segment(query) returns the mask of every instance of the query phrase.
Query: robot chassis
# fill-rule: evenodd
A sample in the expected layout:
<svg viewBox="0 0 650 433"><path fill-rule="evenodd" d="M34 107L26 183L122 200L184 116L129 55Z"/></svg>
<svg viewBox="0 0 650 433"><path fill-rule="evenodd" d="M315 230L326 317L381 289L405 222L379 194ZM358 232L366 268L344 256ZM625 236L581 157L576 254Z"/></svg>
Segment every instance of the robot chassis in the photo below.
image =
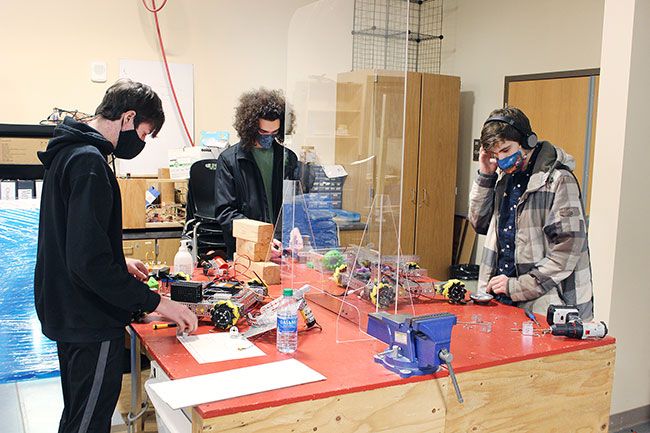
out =
<svg viewBox="0 0 650 433"><path fill-rule="evenodd" d="M454 279L439 283L435 283L427 274L426 270L421 268L415 260L416 256L409 256L407 260L397 260L391 257L382 262L363 257L365 250L360 248L356 259L347 261L354 263L351 266L345 263L339 265L335 270L332 279L341 287L347 288L350 293L357 293L361 298L369 301L380 308L387 308L394 303L396 289L400 298L420 298L431 299L438 293L453 304L460 304L465 303L466 288L462 281Z"/></svg>

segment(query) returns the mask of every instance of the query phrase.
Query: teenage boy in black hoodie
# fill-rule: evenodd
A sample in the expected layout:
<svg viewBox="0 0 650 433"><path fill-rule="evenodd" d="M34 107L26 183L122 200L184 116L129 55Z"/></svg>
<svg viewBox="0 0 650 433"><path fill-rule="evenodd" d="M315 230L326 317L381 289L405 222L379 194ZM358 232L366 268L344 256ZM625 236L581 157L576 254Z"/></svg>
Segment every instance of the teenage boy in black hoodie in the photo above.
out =
<svg viewBox="0 0 650 433"><path fill-rule="evenodd" d="M37 260L35 270L35 304L44 335L57 342L64 404L58 433L77 432L109 432L112 416L121 388L124 330L135 311L157 312L178 324L178 332L193 332L197 326L197 317L184 306L152 292L144 282L147 270L140 261L125 259L122 248L122 216L120 192L116 179L107 162L109 153L118 158L132 159L143 150L147 134L156 135L164 123L164 115L160 99L150 87L130 80L121 80L108 89L93 118L83 123L68 117L55 130L46 150L38 155L45 168L40 214Z"/></svg>

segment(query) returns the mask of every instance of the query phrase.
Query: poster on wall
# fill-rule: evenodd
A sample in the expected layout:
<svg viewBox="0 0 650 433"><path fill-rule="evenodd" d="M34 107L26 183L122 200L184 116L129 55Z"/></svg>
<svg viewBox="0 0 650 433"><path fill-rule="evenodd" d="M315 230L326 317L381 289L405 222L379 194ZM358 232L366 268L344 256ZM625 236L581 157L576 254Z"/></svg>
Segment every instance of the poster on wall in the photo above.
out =
<svg viewBox="0 0 650 433"><path fill-rule="evenodd" d="M172 149L179 149L190 145L188 138L177 110L167 78L163 62L153 61L130 60L120 60L120 78L129 78L149 85L161 98L166 120L164 125L156 138L147 137L147 144L142 153L132 160L117 160L117 176L130 176L156 175L159 168L168 166L168 151ZM177 98L189 131L193 140L194 121L193 65L169 63L169 67Z"/></svg>

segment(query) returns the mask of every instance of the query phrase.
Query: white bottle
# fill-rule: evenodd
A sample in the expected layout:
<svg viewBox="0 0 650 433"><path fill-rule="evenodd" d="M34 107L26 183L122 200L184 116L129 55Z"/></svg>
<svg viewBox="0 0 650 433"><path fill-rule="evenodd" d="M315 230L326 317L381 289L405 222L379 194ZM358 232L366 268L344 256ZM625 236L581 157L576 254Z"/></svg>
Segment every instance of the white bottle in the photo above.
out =
<svg viewBox="0 0 650 433"><path fill-rule="evenodd" d="M293 296L293 289L285 288L283 291L283 296L281 304L277 312L277 338L276 342L277 350L282 353L292 353L297 350L298 336L298 305Z"/></svg>
<svg viewBox="0 0 650 433"><path fill-rule="evenodd" d="M174 258L173 272L177 273L182 272L191 277L193 272L194 265L192 256L188 249L188 245L190 241L187 239L181 239L179 249Z"/></svg>

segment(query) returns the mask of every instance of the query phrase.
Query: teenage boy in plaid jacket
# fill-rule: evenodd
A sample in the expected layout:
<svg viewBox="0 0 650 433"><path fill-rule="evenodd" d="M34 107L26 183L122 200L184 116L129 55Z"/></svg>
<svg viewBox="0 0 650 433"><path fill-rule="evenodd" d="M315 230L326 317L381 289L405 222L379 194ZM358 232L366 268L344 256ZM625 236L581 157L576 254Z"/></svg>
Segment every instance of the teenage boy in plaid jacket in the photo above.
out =
<svg viewBox="0 0 650 433"><path fill-rule="evenodd" d="M560 148L546 141L538 141L525 114L516 107L493 110L482 129L478 176L473 184L470 196L469 220L477 232L486 236L479 275L479 287L493 293L498 301L545 314L549 305L571 304L577 306L583 319L593 319L593 291L586 222L579 185L572 171L575 167L575 160Z"/></svg>

